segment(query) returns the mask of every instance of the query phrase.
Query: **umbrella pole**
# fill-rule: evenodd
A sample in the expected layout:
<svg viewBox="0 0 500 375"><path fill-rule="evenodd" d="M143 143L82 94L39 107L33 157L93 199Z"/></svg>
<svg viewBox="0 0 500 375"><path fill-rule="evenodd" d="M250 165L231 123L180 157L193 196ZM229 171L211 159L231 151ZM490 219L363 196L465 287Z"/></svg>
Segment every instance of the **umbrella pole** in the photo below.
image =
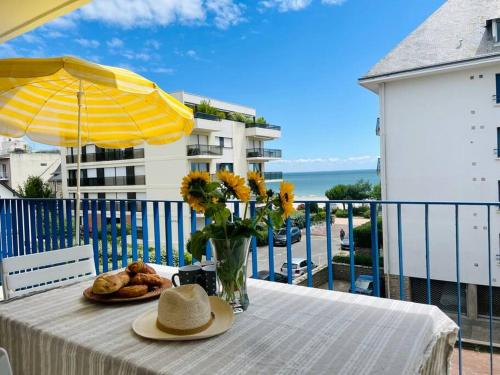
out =
<svg viewBox="0 0 500 375"><path fill-rule="evenodd" d="M77 143L77 176L76 174L77 180L76 204L75 211L75 225L76 241L79 246L80 244L80 203L81 199L80 194L80 174L81 152L81 112L83 92L82 87L82 81L80 80L79 86L79 90L77 94L78 106L78 125L77 134L78 138Z"/></svg>

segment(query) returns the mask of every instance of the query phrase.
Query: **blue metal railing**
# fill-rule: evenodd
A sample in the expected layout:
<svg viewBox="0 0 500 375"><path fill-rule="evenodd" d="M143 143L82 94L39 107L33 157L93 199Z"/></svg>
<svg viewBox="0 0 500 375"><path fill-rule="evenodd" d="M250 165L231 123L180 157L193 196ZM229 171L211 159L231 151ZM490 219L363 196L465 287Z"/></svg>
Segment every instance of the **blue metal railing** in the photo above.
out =
<svg viewBox="0 0 500 375"><path fill-rule="evenodd" d="M160 264L183 266L188 260L186 249L188 235L211 220L207 217L198 217L183 201L83 199L81 207L81 238L76 240L73 226L76 206L74 199L0 199L0 258L31 254L71 246L79 242L93 245L97 273L118 269L137 259ZM421 207L423 216L422 236L425 252L425 296L422 300L429 304L433 303L431 289L431 255L443 250L432 246L430 234L431 211L437 206L448 207L454 220L450 224L454 229L447 240L453 251L454 259L448 259L449 263L443 266L449 269L453 265L455 276L453 282L456 286L456 316L452 316L460 328L458 340L458 360L460 374L462 369L463 317L461 267L461 217L467 206L486 210L487 248L477 250L488 256L488 338L484 341L488 343L490 354L490 373L493 375L494 315L500 319L500 311L493 310L493 290L492 253L491 208L497 209L499 202L425 202L403 201L298 201L304 206L303 216L305 227L305 251L307 286L312 287L314 278L313 261L313 251L318 244L318 240L312 241L314 224L325 229L322 235L326 244L327 289L334 290L336 275L332 259L335 252L332 227L336 225L332 213L337 206L347 205L347 227L349 244L348 261L350 292L356 293L357 253L355 241L354 212L363 204L370 216L371 272L373 279L373 295L383 297L382 279L385 275L380 275L379 258L379 238L378 218L383 207L384 220L395 220L395 226L384 222L385 230L394 230L395 251L389 252L397 257L398 298L402 300L409 299L405 287L405 258L411 250L405 244L405 228L411 227L411 216L402 215L407 207ZM251 240L251 276L258 277L260 259L267 256L270 281L275 279L276 258L279 254L274 247L274 230L270 227L267 231L267 249L258 248L256 237ZM297 217L287 219L284 227L286 234L286 270L288 283L293 283L295 274L292 265L293 254L299 245L292 244L292 228L299 223ZM315 221L317 204L324 206L322 222ZM255 218L258 208L255 202L250 202L248 213ZM232 202L233 215L240 216L240 202ZM207 253L209 259L212 255L212 249L208 246ZM186 231L183 220L189 220Z"/></svg>

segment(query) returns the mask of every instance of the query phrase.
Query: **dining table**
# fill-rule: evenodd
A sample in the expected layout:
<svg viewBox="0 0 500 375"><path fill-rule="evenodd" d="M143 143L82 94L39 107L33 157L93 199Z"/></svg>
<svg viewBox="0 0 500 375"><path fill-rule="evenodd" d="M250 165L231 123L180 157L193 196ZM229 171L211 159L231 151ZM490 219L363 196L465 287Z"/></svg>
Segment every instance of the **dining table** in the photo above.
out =
<svg viewBox="0 0 500 375"><path fill-rule="evenodd" d="M157 308L157 300L140 303L106 304L89 301L83 295L83 290L92 285L92 279L16 299L0 302L0 346L8 351L14 375L90 375L217 374L448 374L459 328L450 318L435 306L272 282L249 278L248 285L250 304L247 310L236 315L233 326L224 334L204 340L171 342L149 340L136 335L132 329L132 324L137 317L146 312ZM178 269L161 265L153 265L160 275L170 278Z"/></svg>

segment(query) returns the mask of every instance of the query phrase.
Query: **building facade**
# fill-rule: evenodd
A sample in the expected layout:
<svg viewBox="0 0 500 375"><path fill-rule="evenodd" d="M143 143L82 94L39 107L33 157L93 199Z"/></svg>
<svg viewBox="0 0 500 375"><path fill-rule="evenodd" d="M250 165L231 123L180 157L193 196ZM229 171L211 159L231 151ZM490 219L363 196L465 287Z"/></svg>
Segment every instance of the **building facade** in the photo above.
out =
<svg viewBox="0 0 500 375"><path fill-rule="evenodd" d="M26 142L20 139L12 139L5 137L0 137L0 182L4 183L12 189L16 190L31 176L35 176L40 177L45 183L49 180L60 165L61 158L59 152L56 150L32 152Z"/></svg>
<svg viewBox="0 0 500 375"><path fill-rule="evenodd" d="M420 26L360 79L360 84L379 95L380 111L377 126L381 147L380 172L382 184L382 196L383 200L493 202L500 200L500 64L500 0L449 0ZM473 318L485 308L485 288L488 284L488 228L486 207L462 206L459 210L460 279L464 286L463 306ZM433 298L438 304L446 305L446 290L456 294L456 287L449 289L457 279L455 264L455 210L453 206L430 206L429 211L430 274L437 294ZM412 299L424 303L425 290L421 288L426 277L424 211L423 207L402 207L402 227L404 258L404 274L410 278ZM383 209L385 273L398 276L399 269L397 212L395 206ZM494 287L500 287L500 211L492 207L491 222L491 243L492 283Z"/></svg>
<svg viewBox="0 0 500 375"><path fill-rule="evenodd" d="M243 176L249 171L261 171L267 181L282 179L282 174L278 172L266 173L266 162L281 158L281 150L267 148L267 142L281 137L280 127L264 123L249 122L245 123L230 119L233 113L244 115L246 119L255 121L256 110L245 106L220 101L182 92L176 92L171 95L195 110L195 125L191 135L171 144L159 146L144 145L126 149L104 149L91 145L83 146L81 160L81 190L83 198L170 200L180 200L179 187L183 176L194 170L206 171L213 175L219 170L226 169ZM74 197L76 190L76 169L77 149L65 147L62 151L63 161L61 171L63 183L63 197ZM208 103L219 112L215 115L204 113L197 110L200 103Z"/></svg>
<svg viewBox="0 0 500 375"><path fill-rule="evenodd" d="M281 158L281 150L267 148L267 142L280 137L282 132L280 127L256 121L256 109L182 92L176 92L171 95L194 110L195 124L191 135L170 144L158 146L146 145L125 149L104 149L91 145L83 146L81 160L81 188L82 198L157 200L180 200L180 186L183 176L192 170L206 171L213 175L223 168L245 177L249 170L261 171L267 181L282 179L282 173L276 172L266 173L266 162ZM62 165L63 197L74 197L76 192L77 149L65 147L62 151ZM216 114L209 114L201 111L208 106ZM189 212L184 212L185 220L189 219ZM198 217L198 221L201 226L204 218Z"/></svg>

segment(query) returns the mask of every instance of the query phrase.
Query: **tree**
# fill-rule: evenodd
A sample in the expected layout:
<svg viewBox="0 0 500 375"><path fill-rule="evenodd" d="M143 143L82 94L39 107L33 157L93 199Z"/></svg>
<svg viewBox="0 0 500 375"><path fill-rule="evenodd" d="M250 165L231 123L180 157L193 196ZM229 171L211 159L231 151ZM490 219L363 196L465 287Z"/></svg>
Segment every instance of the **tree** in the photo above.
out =
<svg viewBox="0 0 500 375"><path fill-rule="evenodd" d="M50 188L49 184L43 181L40 177L36 176L29 176L22 186L19 186L18 191L19 195L24 198L48 198L53 196L52 190Z"/></svg>
<svg viewBox="0 0 500 375"><path fill-rule="evenodd" d="M368 181L360 180L354 184L347 185L341 184L335 186L325 192L325 194L329 200L365 200L371 198L372 186ZM342 203L344 211L345 209L345 205L346 204Z"/></svg>
<svg viewBox="0 0 500 375"><path fill-rule="evenodd" d="M371 198L377 200L381 200L381 183L377 183L379 184L374 185L371 192Z"/></svg>
<svg viewBox="0 0 500 375"><path fill-rule="evenodd" d="M325 192L326 197L330 200L344 200L349 198L347 198L348 192L348 186L346 185L340 184L333 187ZM345 209L345 204L343 203L342 203L344 211Z"/></svg>

